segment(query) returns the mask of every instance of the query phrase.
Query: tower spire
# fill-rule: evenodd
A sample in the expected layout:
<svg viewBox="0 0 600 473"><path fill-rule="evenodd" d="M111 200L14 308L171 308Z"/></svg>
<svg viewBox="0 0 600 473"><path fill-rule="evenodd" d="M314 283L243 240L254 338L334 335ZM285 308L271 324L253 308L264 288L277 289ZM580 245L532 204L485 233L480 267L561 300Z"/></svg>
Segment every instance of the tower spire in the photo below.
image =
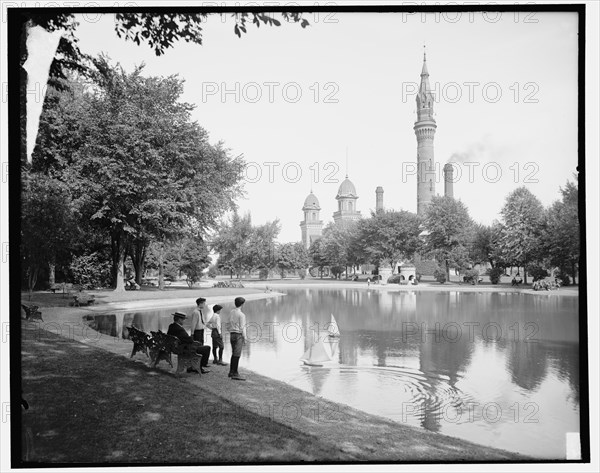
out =
<svg viewBox="0 0 600 473"><path fill-rule="evenodd" d="M433 113L434 101L434 95L430 87L429 80L429 75L426 60L426 49L424 44L423 62L419 92L416 97L417 109L417 121L415 122L414 129L418 143L417 150L417 214L422 216L435 193L435 181L434 142L435 131L437 127Z"/></svg>
<svg viewBox="0 0 600 473"><path fill-rule="evenodd" d="M346 146L346 173L345 177L347 180L348 176L348 146Z"/></svg>

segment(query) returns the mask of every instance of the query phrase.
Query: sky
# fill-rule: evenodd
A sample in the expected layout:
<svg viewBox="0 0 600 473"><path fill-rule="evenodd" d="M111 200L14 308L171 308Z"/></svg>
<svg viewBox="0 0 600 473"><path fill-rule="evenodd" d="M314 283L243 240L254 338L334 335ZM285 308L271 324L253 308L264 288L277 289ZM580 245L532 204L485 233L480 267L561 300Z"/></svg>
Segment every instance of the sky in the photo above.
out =
<svg viewBox="0 0 600 473"><path fill-rule="evenodd" d="M441 167L451 159L458 164L453 193L466 204L474 220L489 225L498 215L508 193L524 184L547 206L560 197L559 191L577 170L577 16L571 13L481 12L443 13L327 13L305 14L311 25L303 30L298 24L284 24L280 27L248 27L248 33L237 38L232 17L210 16L205 24L203 46L181 42L158 58L147 45L139 46L116 37L112 15L82 15L77 33L82 51L92 54L103 52L128 71L144 61L146 75L178 75L185 80L183 100L196 104L193 116L209 133L211 142L223 141L234 157L242 153L248 165L244 176L246 197L238 201L240 212L250 212L255 225L279 218L281 224L280 242L299 241L303 201L312 189L322 205L321 218L327 225L337 207L336 192L347 173L359 196L357 207L366 217L375 206L375 188L384 187L384 207L416 212L416 182L415 93L419 83L425 48L431 85L436 96L435 160ZM443 194L441 175L435 193Z"/></svg>

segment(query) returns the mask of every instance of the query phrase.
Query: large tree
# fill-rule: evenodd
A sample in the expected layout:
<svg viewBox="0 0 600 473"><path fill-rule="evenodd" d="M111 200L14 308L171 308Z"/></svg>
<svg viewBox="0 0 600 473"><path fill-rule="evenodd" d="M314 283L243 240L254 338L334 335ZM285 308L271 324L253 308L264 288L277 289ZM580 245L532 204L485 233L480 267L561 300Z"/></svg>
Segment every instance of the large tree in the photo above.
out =
<svg viewBox="0 0 600 473"><path fill-rule="evenodd" d="M220 214L233 206L234 199L240 192L239 180L242 163L239 159L231 159L221 145L209 145L207 133L189 117L192 105L178 101L182 91L182 81L176 77L143 77L141 67L130 74L100 58L97 62L99 69L95 84L81 89L81 93L71 97L65 92L57 102L48 107L48 118L43 127L50 138L60 143L70 143L49 156L45 147L38 147L41 157L33 168L56 175L71 188L75 203L81 213L110 238L112 251L114 284L117 290L123 290L123 264L128 250L139 256L134 259L139 275L142 271L145 251L151 240L165 241L204 231L215 225ZM62 106L73 113L71 120L54 120L66 111L57 112L52 108ZM70 104L70 98L77 102L77 106Z"/></svg>
<svg viewBox="0 0 600 473"><path fill-rule="evenodd" d="M44 175L36 175L27 176L24 183L21 212L21 258L30 293L34 288L41 270L50 266L51 272L58 261L66 261L66 253L71 244L75 228L75 221L68 188L62 182Z"/></svg>
<svg viewBox="0 0 600 473"><path fill-rule="evenodd" d="M312 242L308 250L309 262L312 268L317 268L319 272L319 275L322 279L324 270L328 265L327 259L325 258L322 238L319 238Z"/></svg>
<svg viewBox="0 0 600 473"><path fill-rule="evenodd" d="M498 221L494 221L491 225L475 224L473 228L473 233L470 247L469 248L469 258L475 263L489 263L492 268L499 267L505 267L506 264L502 257L500 240L502 235L502 226Z"/></svg>
<svg viewBox="0 0 600 473"><path fill-rule="evenodd" d="M451 197L445 196L434 196L424 216L423 225L427 232L425 239L426 250L435 257L445 270L447 280L450 279L450 266L463 268L469 264L468 249L473 234L473 222L464 203Z"/></svg>
<svg viewBox="0 0 600 473"><path fill-rule="evenodd" d="M290 272L300 270L306 270L309 265L309 257L308 252L302 243L297 242L295 243L286 243L278 246L277 251L276 266L282 278L286 277L286 272Z"/></svg>
<svg viewBox="0 0 600 473"><path fill-rule="evenodd" d="M356 236L358 227L356 222L351 222L330 223L324 228L319 249L322 256L326 261L333 275L339 277L349 267L354 267L356 263L355 259L350 251L350 245L352 241Z"/></svg>
<svg viewBox="0 0 600 473"><path fill-rule="evenodd" d="M578 189L576 184L568 181L564 188L560 188L562 199L553 203L546 213L546 222L542 239L545 251L548 256L550 263L573 277L574 283L578 269L580 253L580 230L578 212Z"/></svg>
<svg viewBox="0 0 600 473"><path fill-rule="evenodd" d="M235 273L239 278L247 266L248 268L249 254L249 242L253 231L250 213L240 216L235 210L228 222L221 222L218 232L214 235L211 241L211 247L218 255L217 265L220 270L229 272L231 278Z"/></svg>
<svg viewBox="0 0 600 473"><path fill-rule="evenodd" d="M531 193L525 186L516 189L508 195L501 211L503 222L502 234L500 239L504 258L509 264L524 267L524 283L527 284L527 274L525 268L528 264L541 259L541 247L542 241L541 236L544 224L544 209L538 198Z"/></svg>
<svg viewBox="0 0 600 473"><path fill-rule="evenodd" d="M398 261L412 258L420 244L419 235L421 231L419 227L420 223L417 215L407 211L390 211L372 213L370 218L359 221L357 234L355 240L356 244L354 248L367 262L380 266L383 261L387 261L392 268Z"/></svg>

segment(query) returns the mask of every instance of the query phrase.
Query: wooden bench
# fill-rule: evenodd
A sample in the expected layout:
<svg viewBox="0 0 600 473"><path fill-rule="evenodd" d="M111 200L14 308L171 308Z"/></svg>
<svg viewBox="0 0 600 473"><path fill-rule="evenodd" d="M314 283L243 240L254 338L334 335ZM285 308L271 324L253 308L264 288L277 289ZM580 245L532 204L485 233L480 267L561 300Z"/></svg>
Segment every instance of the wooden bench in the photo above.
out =
<svg viewBox="0 0 600 473"><path fill-rule="evenodd" d="M134 344L130 358L132 358L136 353L141 352L145 353L149 358L149 354L148 350L152 347L152 337L148 334L138 329L133 326L127 327L128 333L127 339L132 340Z"/></svg>
<svg viewBox="0 0 600 473"><path fill-rule="evenodd" d="M78 293L72 294L73 300L74 298L73 305L78 307L82 305L83 304L87 305L91 304L95 302L95 296L84 292L80 292Z"/></svg>
<svg viewBox="0 0 600 473"><path fill-rule="evenodd" d="M150 359L150 364L154 369L162 359L165 361L173 368L172 357L173 354L177 355L177 362L176 375L179 376L189 367L193 368L199 375L201 372L201 356L195 352L200 343L196 342L189 344L180 343L179 339L173 336L166 334L159 330L158 332L152 331L150 335L132 326L127 328L128 332L127 338L132 341L134 344L130 358L140 352L145 353Z"/></svg>
<svg viewBox="0 0 600 473"><path fill-rule="evenodd" d="M56 291L60 291L64 294L68 293L73 289L74 285L71 283L57 283L50 286L49 290L53 292L54 293L56 293Z"/></svg>
<svg viewBox="0 0 600 473"><path fill-rule="evenodd" d="M39 306L35 305L27 306L29 305L21 304L22 308L25 310L26 316L26 320L30 320L37 319L41 320L43 322L42 316L42 312L39 310Z"/></svg>

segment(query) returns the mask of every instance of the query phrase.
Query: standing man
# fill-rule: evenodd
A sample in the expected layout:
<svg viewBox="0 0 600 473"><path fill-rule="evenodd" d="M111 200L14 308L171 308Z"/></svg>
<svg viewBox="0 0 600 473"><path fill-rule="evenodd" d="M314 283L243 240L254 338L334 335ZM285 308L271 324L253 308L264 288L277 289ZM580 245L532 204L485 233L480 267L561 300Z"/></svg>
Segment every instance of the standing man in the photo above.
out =
<svg viewBox="0 0 600 473"><path fill-rule="evenodd" d="M213 306L213 313L212 318L207 322L206 326L212 330L211 334L212 342L213 360L213 364L224 366L228 363L223 362L222 358L224 347L221 331L222 332L220 312L222 310L222 306L218 304Z"/></svg>
<svg viewBox="0 0 600 473"><path fill-rule="evenodd" d="M206 298L198 298L196 301L197 306L194 310L192 314L191 323L191 329L192 335L194 340L200 342L201 345L204 345L204 331L206 327L205 323L207 320L204 313L206 310L205 306Z"/></svg>
<svg viewBox="0 0 600 473"><path fill-rule="evenodd" d="M230 340L232 348L231 364L230 365L229 377L235 380L245 381L245 378L241 377L238 372L239 360L241 356L242 350L246 337L246 316L241 310L246 300L242 297L238 297L234 299L235 308L229 313L229 322L228 326L230 334Z"/></svg>
<svg viewBox="0 0 600 473"><path fill-rule="evenodd" d="M208 361L210 356L210 347L198 344L186 331L183 326L183 321L186 317L186 313L178 312L173 313L174 321L168 328L167 334L177 337L181 343L190 344L196 344L196 352L202 356L201 367L201 373L205 374L211 371L204 368L208 365ZM195 371L192 367L188 368L188 372Z"/></svg>

